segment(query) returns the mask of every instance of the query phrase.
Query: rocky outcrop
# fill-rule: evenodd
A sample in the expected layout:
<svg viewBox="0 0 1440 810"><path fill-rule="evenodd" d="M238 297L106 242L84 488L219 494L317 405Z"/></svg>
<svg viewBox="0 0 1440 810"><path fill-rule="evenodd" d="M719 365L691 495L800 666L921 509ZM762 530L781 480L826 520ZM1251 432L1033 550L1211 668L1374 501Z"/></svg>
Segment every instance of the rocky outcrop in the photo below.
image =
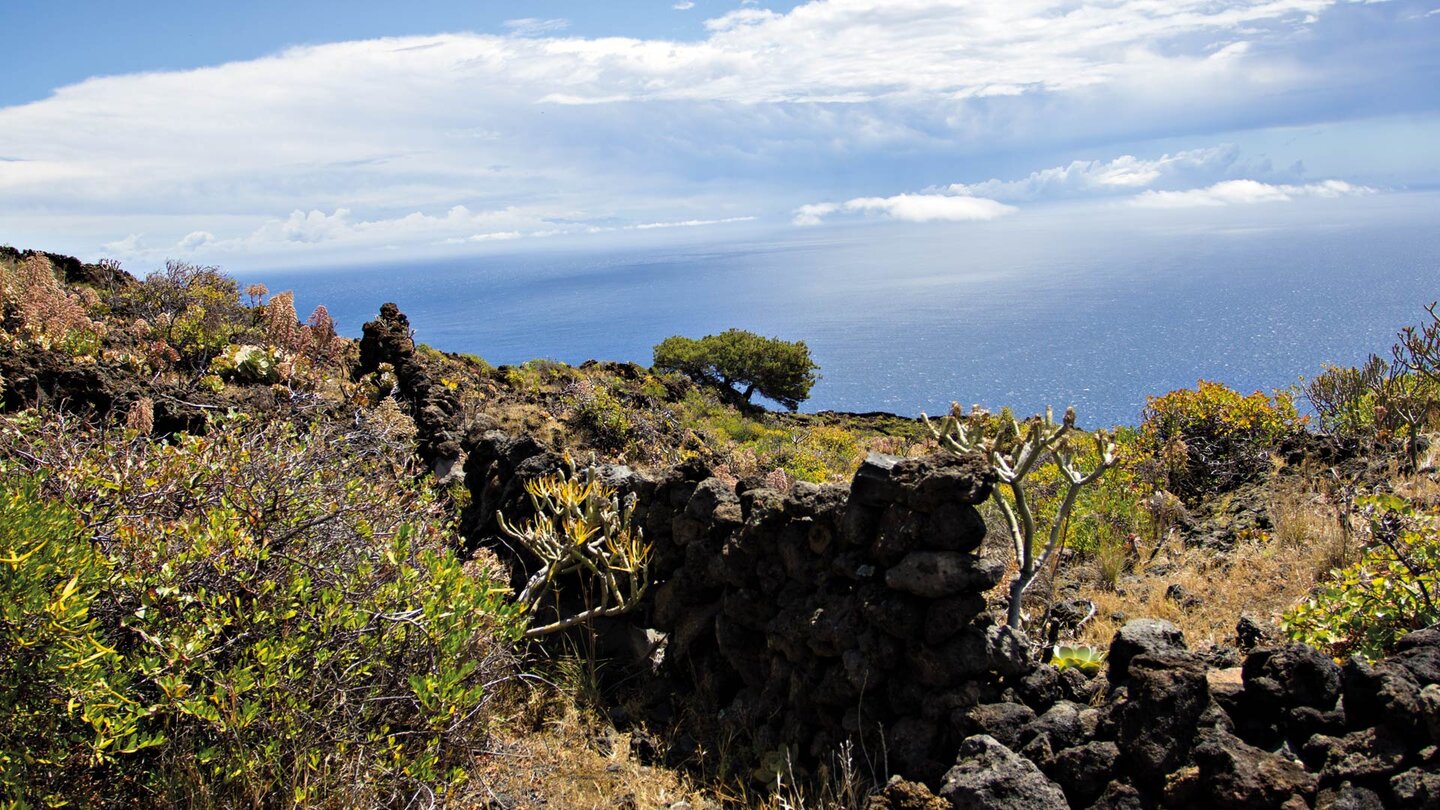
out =
<svg viewBox="0 0 1440 810"><path fill-rule="evenodd" d="M393 368L401 400L405 403L417 429L417 453L440 478L445 478L460 456L463 425L459 398L417 356L408 318L392 303L382 304L378 319L365 323L359 347L360 354L356 377L375 372L385 364Z"/></svg>

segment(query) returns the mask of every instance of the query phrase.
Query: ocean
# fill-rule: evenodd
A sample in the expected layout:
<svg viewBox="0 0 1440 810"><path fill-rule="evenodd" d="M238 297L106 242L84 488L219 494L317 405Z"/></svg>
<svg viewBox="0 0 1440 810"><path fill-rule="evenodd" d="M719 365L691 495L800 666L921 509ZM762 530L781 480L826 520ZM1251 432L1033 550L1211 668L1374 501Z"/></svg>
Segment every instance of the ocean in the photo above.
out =
<svg viewBox="0 0 1440 810"><path fill-rule="evenodd" d="M443 350L476 354L498 366L544 357L575 364L591 359L650 362L652 346L669 335L701 336L734 327L807 343L823 375L802 410L888 411L905 415L943 412L952 400L1027 413L1074 405L1087 426L1137 423L1148 397L1211 378L1248 392L1288 387L1332 364L1356 364L1372 351L1386 353L1398 329L1427 317L1423 306L1440 296L1440 210L1431 194L1335 210L1295 205L1278 213L1228 210L1191 215L1112 208L1067 209L988 222L912 225L889 223L731 235L724 231L653 244L588 248L584 244L437 260L389 261L343 268L238 272L240 278L294 291L302 318L315 304L325 304L345 335L356 336L384 301L395 301L410 318L418 340Z"/></svg>

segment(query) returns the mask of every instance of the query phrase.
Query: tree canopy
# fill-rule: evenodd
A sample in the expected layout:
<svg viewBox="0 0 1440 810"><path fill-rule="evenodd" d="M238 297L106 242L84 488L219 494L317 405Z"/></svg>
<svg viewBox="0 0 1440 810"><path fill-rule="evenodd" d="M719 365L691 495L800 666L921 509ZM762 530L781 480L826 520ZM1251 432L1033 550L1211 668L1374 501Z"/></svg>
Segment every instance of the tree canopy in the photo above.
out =
<svg viewBox="0 0 1440 810"><path fill-rule="evenodd" d="M818 379L818 366L814 363L805 342L767 338L745 330L730 329L718 335L709 335L697 340L681 336L669 337L654 347L654 365L655 369L681 372L700 382L722 386L738 394L748 403L756 392L793 411L808 397L811 388Z"/></svg>

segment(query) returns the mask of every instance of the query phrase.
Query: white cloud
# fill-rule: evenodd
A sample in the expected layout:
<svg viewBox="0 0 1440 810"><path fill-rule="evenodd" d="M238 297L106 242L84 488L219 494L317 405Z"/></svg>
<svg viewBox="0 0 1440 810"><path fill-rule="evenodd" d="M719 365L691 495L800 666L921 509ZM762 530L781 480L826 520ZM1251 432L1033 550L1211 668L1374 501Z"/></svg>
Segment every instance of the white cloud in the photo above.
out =
<svg viewBox="0 0 1440 810"><path fill-rule="evenodd" d="M679 11L686 11L694 8L695 4L692 0L682 0L672 5L672 9Z"/></svg>
<svg viewBox="0 0 1440 810"><path fill-rule="evenodd" d="M992 200L978 197L925 194L903 194L895 196L881 198L873 197L852 199L843 204L846 211L880 212L893 219L912 222L926 222L945 221L949 222L990 220L1014 212L1017 208Z"/></svg>
<svg viewBox="0 0 1440 810"><path fill-rule="evenodd" d="M1180 191L1146 191L1134 197L1131 204L1143 207L1160 208L1215 207L1237 204L1251 204L1269 202L1285 202L1300 198L1334 198L1375 193L1375 189L1351 184L1340 180L1332 180L1302 185L1275 185L1248 179L1222 181L1207 187Z"/></svg>
<svg viewBox="0 0 1440 810"><path fill-rule="evenodd" d="M827 217L839 212L862 213L878 213L890 219L909 222L944 222L987 221L1015 212L1017 208L992 200L978 197L937 194L902 194L889 197L867 197L851 199L842 204L826 203L805 205L796 210L792 223L798 225L818 225Z"/></svg>
<svg viewBox="0 0 1440 810"><path fill-rule="evenodd" d="M190 252L202 248L215 241L214 235L206 231L194 231L182 238L177 247L184 252Z"/></svg>
<svg viewBox="0 0 1440 810"><path fill-rule="evenodd" d="M147 243L200 252L304 250L317 245L431 244L478 235L678 222L715 222L764 209L772 199L846 199L863 192L862 181L837 180L839 164L874 169L908 159L910 169L941 159L951 166L997 148L1072 153L1071 145L1180 134L1222 126L1233 128L1333 118L1338 108L1313 99L1349 98L1379 71L1419 83L1429 75L1398 62L1358 62L1317 46L1312 29L1350 6L1335 0L1117 0L1091 5L1063 0L813 0L783 13L744 3L707 22L707 34L697 42L568 36L566 20L529 17L507 21L507 35L449 34L304 46L263 58L194 70L99 78L57 90L50 98L0 111L0 220L69 222L86 251L144 232ZM1201 150L1147 160L1131 157L1075 163L1015 182L989 181L883 199L868 211L897 218L952 218L1002 210L991 206L1057 196L1195 188L1245 177L1285 183ZM839 212L804 206L795 221L820 221Z"/></svg>
<svg viewBox="0 0 1440 810"><path fill-rule="evenodd" d="M145 249L143 234L132 233L121 239L105 243L101 246L112 255L127 256L137 255Z"/></svg>
<svg viewBox="0 0 1440 810"><path fill-rule="evenodd" d="M800 226L809 226L821 224L825 217L840 210L841 205L833 203L802 204L794 213L792 224Z"/></svg>
<svg viewBox="0 0 1440 810"><path fill-rule="evenodd" d="M754 221L757 217L751 216L743 216L741 217L731 217L719 219L695 219L680 221L668 221L642 223L626 227L636 230L647 230L682 227L694 227Z"/></svg>
<svg viewBox="0 0 1440 810"><path fill-rule="evenodd" d="M1188 188L1200 183L1212 182L1236 172L1269 171L1268 166L1257 166L1240 161L1240 150L1231 144L1167 154L1155 159L1144 159L1128 154L1109 160L1076 160L1067 165L1037 171L1020 180L991 179L983 182L969 184L957 183L946 187L950 193L975 195L1010 201L1021 201L1128 194L1140 189L1158 186Z"/></svg>

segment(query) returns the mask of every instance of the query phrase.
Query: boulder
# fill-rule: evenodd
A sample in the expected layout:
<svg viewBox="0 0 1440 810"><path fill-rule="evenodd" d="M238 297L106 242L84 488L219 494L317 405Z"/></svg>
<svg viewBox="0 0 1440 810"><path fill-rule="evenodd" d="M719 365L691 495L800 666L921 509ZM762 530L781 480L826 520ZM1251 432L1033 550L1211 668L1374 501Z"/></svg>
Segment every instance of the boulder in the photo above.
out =
<svg viewBox="0 0 1440 810"><path fill-rule="evenodd" d="M955 726L961 737L988 735L1012 750L1018 750L1026 740L1022 740L1022 730L1036 719L1034 712L1025 705L1016 703L996 703L975 706L965 710L957 710Z"/></svg>
<svg viewBox="0 0 1440 810"><path fill-rule="evenodd" d="M895 465L904 460L902 457L870 452L852 479L850 501L857 505L882 508L894 503L901 495L903 491L901 484L895 480Z"/></svg>
<svg viewBox="0 0 1440 810"><path fill-rule="evenodd" d="M1343 703L1347 724L1355 730L1381 721L1412 743L1422 741L1428 735L1425 725L1420 685L1408 669L1393 663L1383 662L1372 666L1352 657L1342 669L1344 699Z"/></svg>
<svg viewBox="0 0 1440 810"><path fill-rule="evenodd" d="M1022 744L1026 744L1040 736L1046 737L1052 750L1059 751L1086 742L1086 729L1082 719L1082 713L1087 707L1068 701L1060 701L1022 729L1020 737Z"/></svg>
<svg viewBox="0 0 1440 810"><path fill-rule="evenodd" d="M1397 646L1397 653L1388 660L1408 670L1421 685L1440 684L1440 628L1430 628L1413 632L1401 639Z"/></svg>
<svg viewBox="0 0 1440 810"><path fill-rule="evenodd" d="M1045 773L1061 787L1072 806L1079 807L1087 806L1101 795L1114 777L1120 754L1117 746L1111 741L1097 741L1067 749L1055 754L1045 768Z"/></svg>
<svg viewBox="0 0 1440 810"><path fill-rule="evenodd" d="M1323 711L1333 708L1340 695L1341 669L1329 658L1312 647L1298 643L1284 646L1259 649L1247 656L1243 664L1242 673L1246 695L1254 705L1266 706L1278 711L1298 706L1310 706Z"/></svg>
<svg viewBox="0 0 1440 810"><path fill-rule="evenodd" d="M1315 794L1317 780L1297 762L1251 746L1224 731L1208 730L1202 732L1192 755L1199 769L1199 787L1207 801L1207 806L1218 808L1278 808L1295 796L1309 798Z"/></svg>
<svg viewBox="0 0 1440 810"><path fill-rule="evenodd" d="M956 552L914 551L906 555L885 573L885 582L888 588L926 598L936 599L963 593L985 591L996 585L1004 574L1004 564L997 560L985 559L975 555Z"/></svg>
<svg viewBox="0 0 1440 810"><path fill-rule="evenodd" d="M958 810L1051 810L1067 807L1065 795L1059 786L1048 778L1031 762L1015 753L988 735L978 735L966 739L960 746L955 766L945 774L939 794Z"/></svg>
<svg viewBox="0 0 1440 810"><path fill-rule="evenodd" d="M906 490L908 505L918 511L933 512L946 504L979 505L989 497L996 475L983 455L979 453L960 455L941 453L918 458L899 459L893 466L894 480Z"/></svg>
<svg viewBox="0 0 1440 810"><path fill-rule="evenodd" d="M1199 659L1188 653L1166 652L1140 655L1128 662L1128 699L1119 711L1117 745L1141 786L1159 787L1166 776L1187 763L1200 717L1211 704L1205 666Z"/></svg>
<svg viewBox="0 0 1440 810"><path fill-rule="evenodd" d="M1008 626L990 626L985 632L987 649L987 661L989 670L1002 676L1021 676L1031 671L1034 667L1035 654L1029 639L1023 632Z"/></svg>
<svg viewBox="0 0 1440 810"><path fill-rule="evenodd" d="M1173 652L1181 652L1187 649L1182 631L1171 622L1153 619L1138 619L1125 623L1112 639L1107 657L1109 681L1113 684L1119 684L1125 680L1131 660L1139 655Z"/></svg>

